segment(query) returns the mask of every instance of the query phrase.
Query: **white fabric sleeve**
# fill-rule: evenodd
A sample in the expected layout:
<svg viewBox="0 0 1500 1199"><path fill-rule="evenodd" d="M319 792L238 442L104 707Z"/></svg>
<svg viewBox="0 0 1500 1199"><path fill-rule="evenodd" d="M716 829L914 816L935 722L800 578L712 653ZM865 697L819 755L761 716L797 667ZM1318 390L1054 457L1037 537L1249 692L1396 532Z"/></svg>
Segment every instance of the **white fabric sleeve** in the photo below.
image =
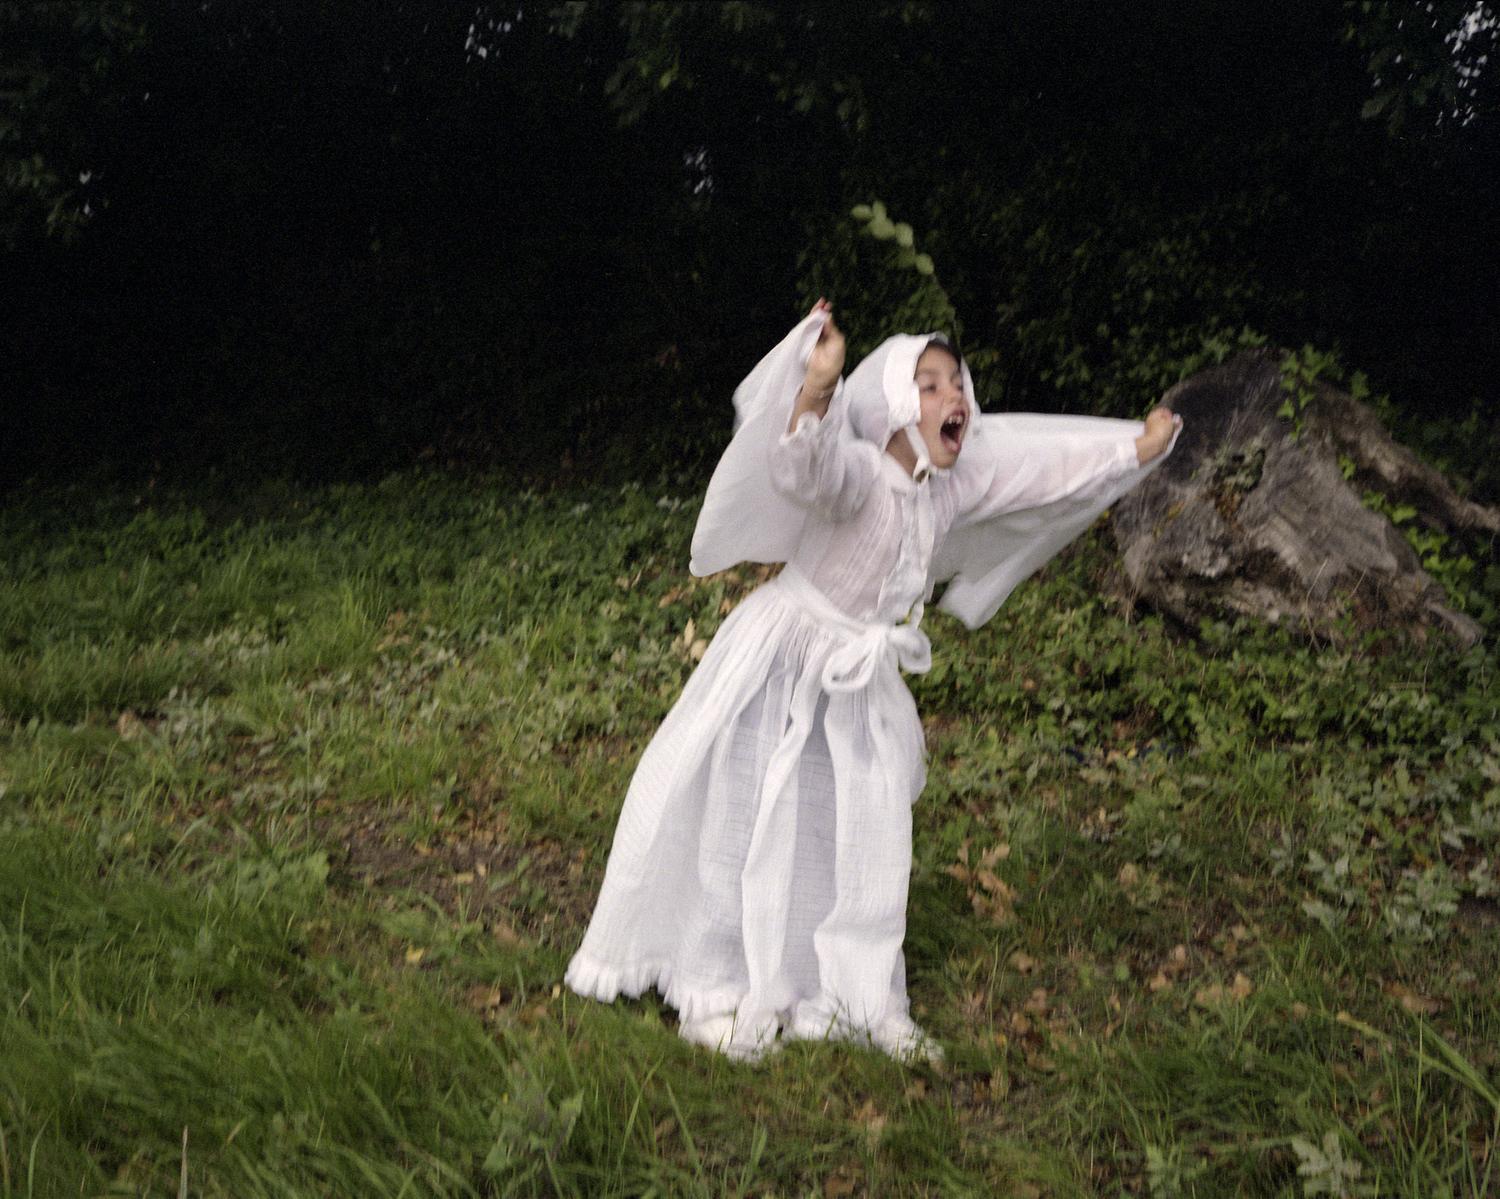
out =
<svg viewBox="0 0 1500 1199"><path fill-rule="evenodd" d="M769 468L773 487L782 497L836 521L846 520L858 512L868 494L879 466L878 453L872 444L857 439L849 428L841 389L822 419L810 412L801 415L793 432L783 432L769 454Z"/></svg>
<svg viewBox="0 0 1500 1199"><path fill-rule="evenodd" d="M701 578L745 561L763 563L785 562L794 553L809 515L809 496L794 488L795 499L787 498L773 480L773 459L778 455L808 363L828 314L819 308L808 315L756 365L734 393L735 432L711 479L693 536L690 570ZM842 381L838 382L830 410L840 411Z"/></svg>
<svg viewBox="0 0 1500 1199"><path fill-rule="evenodd" d="M1120 430L1118 438L1101 440L1096 436L1071 436L1065 430L1043 440L1002 440L995 448L995 469L985 488L960 498L954 528L980 522L995 516L1048 506L1062 500L1085 502L1109 490L1111 485L1139 467L1134 428Z"/></svg>
<svg viewBox="0 0 1500 1199"><path fill-rule="evenodd" d="M981 416L973 443L965 446L954 474L955 516L947 536L935 551L929 583L950 580L938 606L974 628L986 622L1019 584L1088 527L1103 510L1137 485L1162 462L1166 453L1140 466L1134 441L1145 429L1140 422L1088 417L1006 413Z"/></svg>

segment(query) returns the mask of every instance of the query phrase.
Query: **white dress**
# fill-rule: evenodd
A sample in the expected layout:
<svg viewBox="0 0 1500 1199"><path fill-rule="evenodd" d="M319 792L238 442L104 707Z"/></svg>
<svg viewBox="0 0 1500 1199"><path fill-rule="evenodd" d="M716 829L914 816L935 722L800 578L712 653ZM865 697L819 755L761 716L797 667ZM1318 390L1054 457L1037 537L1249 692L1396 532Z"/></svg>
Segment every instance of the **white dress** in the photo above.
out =
<svg viewBox="0 0 1500 1199"><path fill-rule="evenodd" d="M1134 422L1088 422L1088 434L1005 470L1003 451L985 469L934 471L918 484L882 449L849 433L842 388L826 417L804 416L793 434L785 434L791 396L771 406L783 432L767 440L766 473L777 497L796 506L801 524L781 575L753 592L729 615L643 755L625 798L597 907L565 979L574 992L604 1001L656 987L679 1014L684 1031L732 1017L734 1032L720 1047L750 1057L781 1029L796 1037L869 1035L884 1046L911 1036L902 950L911 855L911 810L925 779L924 732L898 668L922 671L931 663L927 639L917 625L933 574L935 548L968 529L1014 539L1017 512L1026 546L1040 540L1026 520L1063 502L1077 526L1137 480Z"/></svg>

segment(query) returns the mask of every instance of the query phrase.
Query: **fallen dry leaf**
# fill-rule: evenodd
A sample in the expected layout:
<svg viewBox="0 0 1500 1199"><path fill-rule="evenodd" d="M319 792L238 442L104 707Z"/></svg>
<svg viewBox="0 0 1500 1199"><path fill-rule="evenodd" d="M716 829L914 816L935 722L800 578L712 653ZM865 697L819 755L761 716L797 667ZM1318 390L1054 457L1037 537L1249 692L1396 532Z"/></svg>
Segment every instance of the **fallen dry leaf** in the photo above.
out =
<svg viewBox="0 0 1500 1199"><path fill-rule="evenodd" d="M1401 984L1393 981L1386 984L1382 989L1385 994L1394 999L1409 1013L1419 1015L1434 1015L1443 1009L1443 1002L1433 997L1426 996L1413 991Z"/></svg>
<svg viewBox="0 0 1500 1199"><path fill-rule="evenodd" d="M852 1174L841 1172L828 1176L823 1187L824 1199L833 1199L854 1194L856 1187L856 1181Z"/></svg>
<svg viewBox="0 0 1500 1199"><path fill-rule="evenodd" d="M420 964L425 956L426 951L425 947L409 946L404 955L406 964L414 966Z"/></svg>
<svg viewBox="0 0 1500 1199"><path fill-rule="evenodd" d="M1011 850L1009 844L1002 842L995 845L981 855L981 864L991 868L997 861L1009 859Z"/></svg>
<svg viewBox="0 0 1500 1199"><path fill-rule="evenodd" d="M1158 973L1170 981L1175 981L1187 972L1189 964L1187 951L1185 945L1179 944L1174 946L1159 968Z"/></svg>
<svg viewBox="0 0 1500 1199"><path fill-rule="evenodd" d="M1214 983L1199 989L1194 995L1194 1002L1203 1007L1211 1007L1230 1002L1241 1002L1253 992L1253 985L1248 977L1242 973L1237 973L1230 984Z"/></svg>
<svg viewBox="0 0 1500 1199"><path fill-rule="evenodd" d="M997 925L1005 925L1012 921L1018 892L990 869L994 863L1008 854L1008 846L997 845L981 855L979 866L972 866L970 860L970 841L966 838L957 851L957 862L944 868L943 872L965 884L973 910L979 916L988 918Z"/></svg>
<svg viewBox="0 0 1500 1199"><path fill-rule="evenodd" d="M1055 1061L1045 1053L1038 1051L1028 1051L1025 1056L1026 1064L1033 1069L1041 1073L1052 1073L1056 1068Z"/></svg>
<svg viewBox="0 0 1500 1199"><path fill-rule="evenodd" d="M477 1011L484 1012L498 1008L503 1001L503 992L499 987L476 984L468 989L466 996L468 1006Z"/></svg>
<svg viewBox="0 0 1500 1199"><path fill-rule="evenodd" d="M525 944L524 938L517 930L502 918L497 917L493 921L490 928L491 934L498 943L504 946L512 948L519 947Z"/></svg>
<svg viewBox="0 0 1500 1199"><path fill-rule="evenodd" d="M521 1023L528 1026L549 1018L545 1000L540 1000L529 1005L521 1010L519 1017Z"/></svg>
<svg viewBox="0 0 1500 1199"><path fill-rule="evenodd" d="M867 1137L872 1144L877 1142L887 1122L886 1117L878 1111L874 1103L873 1099L869 1099L854 1113L853 1118L854 1122L864 1127Z"/></svg>

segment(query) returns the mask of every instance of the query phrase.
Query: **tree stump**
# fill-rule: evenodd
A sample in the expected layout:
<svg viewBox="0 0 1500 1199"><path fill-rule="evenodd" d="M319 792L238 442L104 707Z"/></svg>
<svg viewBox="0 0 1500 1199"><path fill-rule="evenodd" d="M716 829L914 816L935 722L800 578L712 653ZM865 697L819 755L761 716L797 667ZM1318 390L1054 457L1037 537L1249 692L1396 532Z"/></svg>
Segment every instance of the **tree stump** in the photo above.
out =
<svg viewBox="0 0 1500 1199"><path fill-rule="evenodd" d="M1273 622L1292 622L1316 636L1336 637L1350 616L1358 626L1402 627L1421 637L1434 626L1469 646L1483 634L1478 622L1454 608L1392 520L1361 502L1368 489L1415 509L1417 519L1446 534L1468 536L1500 533L1500 512L1460 498L1439 474L1391 439L1372 410L1342 391L1320 383L1300 415L1300 431L1278 411L1286 400L1278 354L1255 350L1173 386L1163 400L1185 419L1174 454L1113 512L1113 527L1135 598L1193 626L1204 618L1237 614Z"/></svg>

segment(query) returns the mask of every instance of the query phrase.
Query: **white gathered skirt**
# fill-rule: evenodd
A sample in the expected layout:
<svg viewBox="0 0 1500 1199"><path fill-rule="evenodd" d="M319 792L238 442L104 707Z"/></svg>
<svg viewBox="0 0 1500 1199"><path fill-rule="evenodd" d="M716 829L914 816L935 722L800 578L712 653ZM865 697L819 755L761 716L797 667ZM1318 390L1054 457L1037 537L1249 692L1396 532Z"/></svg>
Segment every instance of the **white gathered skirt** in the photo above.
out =
<svg viewBox="0 0 1500 1199"><path fill-rule="evenodd" d="M748 1027L788 1026L800 1037L869 1030L907 1012L902 946L911 856L911 807L926 778L922 732L914 703L878 627L862 639L806 580L784 576L762 586L730 614L642 757L626 795L595 914L565 977L573 991L605 1002L656 986L685 1022L732 1014ZM841 649L865 652L875 667L858 689L831 689L829 661Z"/></svg>

